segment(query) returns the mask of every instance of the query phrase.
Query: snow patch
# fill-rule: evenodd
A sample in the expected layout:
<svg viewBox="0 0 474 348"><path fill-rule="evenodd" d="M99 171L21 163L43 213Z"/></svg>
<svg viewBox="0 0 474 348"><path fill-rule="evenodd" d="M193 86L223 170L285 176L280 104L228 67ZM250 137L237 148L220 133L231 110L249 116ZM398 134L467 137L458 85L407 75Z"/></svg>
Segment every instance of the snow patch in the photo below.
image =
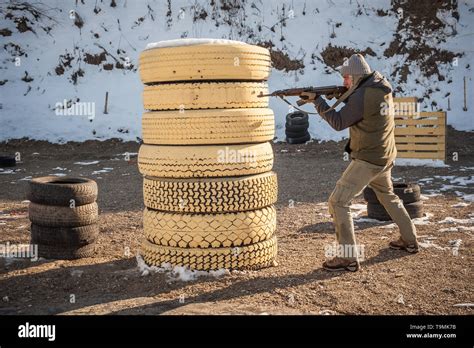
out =
<svg viewBox="0 0 474 348"><path fill-rule="evenodd" d="M29 176L25 177L21 179L18 180L20 181L31 181L32 180L32 176Z"/></svg>
<svg viewBox="0 0 474 348"><path fill-rule="evenodd" d="M390 229L395 228L398 226L394 223L389 224L384 226L379 227L385 229Z"/></svg>
<svg viewBox="0 0 474 348"><path fill-rule="evenodd" d="M114 169L112 168L104 168L101 170L94 171L93 170L92 175L97 175L103 173L109 173Z"/></svg>
<svg viewBox="0 0 474 348"><path fill-rule="evenodd" d="M431 223L429 220L434 215L431 213L427 212L424 217L418 218L416 218L412 220L413 224L418 225L427 225Z"/></svg>
<svg viewBox="0 0 474 348"><path fill-rule="evenodd" d="M470 206L470 203L461 202L453 205L451 205L451 207L456 208L465 207Z"/></svg>
<svg viewBox="0 0 474 348"><path fill-rule="evenodd" d="M458 228L456 227L448 227L450 228L445 228L439 229L439 232L458 232Z"/></svg>
<svg viewBox="0 0 474 348"><path fill-rule="evenodd" d="M157 48L178 47L185 46L202 45L206 44L217 45L228 45L232 44L239 45L249 45L246 43L241 41L229 40L225 39L203 38L192 38L188 39L182 39L166 40L153 43L148 43L145 49L148 50Z"/></svg>
<svg viewBox="0 0 474 348"><path fill-rule="evenodd" d="M409 159L405 158L401 159L397 158L395 161L395 165L400 166L416 166L435 167L440 168L449 167L449 165L445 164L442 160L420 159Z"/></svg>
<svg viewBox="0 0 474 348"><path fill-rule="evenodd" d="M440 250L446 250L447 248L439 246L440 245L436 244L429 240L426 241L418 243L421 248L434 248Z"/></svg>
<svg viewBox="0 0 474 348"><path fill-rule="evenodd" d="M456 184L464 186L466 186L470 184L474 184L474 176L469 176L471 177L458 177L452 180L451 181L452 184Z"/></svg>
<svg viewBox="0 0 474 348"><path fill-rule="evenodd" d="M468 195L463 195L462 198L467 201L470 202L474 202L474 194L466 194Z"/></svg>
<svg viewBox="0 0 474 348"><path fill-rule="evenodd" d="M76 162L73 164L85 166L90 165L98 164L100 162L98 161L84 161L80 162Z"/></svg>
<svg viewBox="0 0 474 348"><path fill-rule="evenodd" d="M446 217L446 218L440 221L438 221L438 224L454 224L452 223L461 224L469 224L474 223L474 218L466 219L459 219L451 217Z"/></svg>
<svg viewBox="0 0 474 348"><path fill-rule="evenodd" d="M201 277L211 277L218 278L230 274L229 270L225 269L221 269L213 271L204 271L192 270L187 267L179 266L173 266L169 263L162 263L161 267L153 266L148 266L143 259L138 253L136 257L137 261L137 265L138 269L142 276L147 276L153 273L164 273L168 276L168 281L182 281L184 282L193 281Z"/></svg>
<svg viewBox="0 0 474 348"><path fill-rule="evenodd" d="M384 221L376 220L376 219L361 217L363 218L358 218L354 220L354 222L361 223L373 223L382 224L386 222Z"/></svg>

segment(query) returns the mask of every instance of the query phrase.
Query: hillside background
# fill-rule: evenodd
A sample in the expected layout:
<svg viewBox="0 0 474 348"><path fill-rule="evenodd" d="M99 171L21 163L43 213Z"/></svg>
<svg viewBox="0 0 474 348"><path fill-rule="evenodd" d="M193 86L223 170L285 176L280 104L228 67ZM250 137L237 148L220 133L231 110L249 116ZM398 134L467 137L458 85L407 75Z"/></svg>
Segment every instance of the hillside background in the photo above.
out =
<svg viewBox="0 0 474 348"><path fill-rule="evenodd" d="M472 131L474 127L472 114L474 106L473 79L474 1L468 1L306 0L209 0L68 0L44 0L32 2L0 1L0 141L25 137L53 142L79 141L116 138L127 140L141 140L142 87L138 74L138 56L147 43L170 39L211 37L238 40L267 47L272 53L273 69L269 84L270 90L300 86L342 84L341 78L334 68L353 52L362 52L373 69L382 72L393 84L397 96L418 96L424 110L448 110L448 123L457 130ZM65 101L70 104L76 102L95 102L96 116L92 121L86 116L56 116L55 105ZM316 115L310 118L310 133L316 140L342 140L348 132L335 132ZM284 140L284 120L289 107L277 98L269 102L276 115L277 139ZM106 91L109 95L109 114L103 114ZM467 87L467 111L464 110L464 79Z"/></svg>

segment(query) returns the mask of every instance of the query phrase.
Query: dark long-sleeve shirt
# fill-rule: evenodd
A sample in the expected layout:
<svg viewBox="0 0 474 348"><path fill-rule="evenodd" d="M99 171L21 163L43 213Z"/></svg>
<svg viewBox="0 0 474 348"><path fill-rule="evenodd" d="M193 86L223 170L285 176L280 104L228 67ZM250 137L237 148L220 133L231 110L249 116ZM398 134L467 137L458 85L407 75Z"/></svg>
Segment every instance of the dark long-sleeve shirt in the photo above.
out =
<svg viewBox="0 0 474 348"><path fill-rule="evenodd" d="M346 104L339 110L341 111L332 110L326 113L322 112L326 110L330 108L330 107L322 97L319 97L314 101L315 107L320 116L328 122L332 128L338 131L345 129L357 123L363 119L364 109L364 89L356 89L352 95L346 100Z"/></svg>
<svg viewBox="0 0 474 348"><path fill-rule="evenodd" d="M384 166L392 162L396 157L397 153L394 134L395 126L393 107L392 88L388 81L379 73L375 71L359 84L358 88L346 99L345 104L338 112L334 110L322 113L330 107L320 96L314 101L315 107L320 115L337 131L349 128L350 139L345 150L350 153L352 158L362 160L380 166Z"/></svg>

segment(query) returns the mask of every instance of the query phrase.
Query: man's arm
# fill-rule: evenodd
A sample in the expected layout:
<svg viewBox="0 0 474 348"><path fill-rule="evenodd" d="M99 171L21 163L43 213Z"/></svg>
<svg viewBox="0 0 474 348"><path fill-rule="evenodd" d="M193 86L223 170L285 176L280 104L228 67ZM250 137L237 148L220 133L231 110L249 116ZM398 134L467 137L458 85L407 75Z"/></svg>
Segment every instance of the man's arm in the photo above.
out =
<svg viewBox="0 0 474 348"><path fill-rule="evenodd" d="M315 108L322 118L326 120L333 129L340 131L349 127L357 123L363 119L364 105L364 89L360 89L355 91L348 99L346 104L339 110L341 111L332 110L326 113L322 113L326 110L330 108L324 99L320 96L314 100Z"/></svg>

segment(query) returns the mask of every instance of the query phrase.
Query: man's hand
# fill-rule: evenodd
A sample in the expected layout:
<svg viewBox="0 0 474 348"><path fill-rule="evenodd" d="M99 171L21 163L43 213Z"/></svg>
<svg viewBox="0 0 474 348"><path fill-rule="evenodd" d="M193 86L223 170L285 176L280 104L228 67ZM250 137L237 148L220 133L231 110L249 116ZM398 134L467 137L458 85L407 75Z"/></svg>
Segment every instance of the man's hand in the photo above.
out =
<svg viewBox="0 0 474 348"><path fill-rule="evenodd" d="M332 100L334 98L338 99L340 96L340 94L327 94L329 95L325 95L325 98L329 100Z"/></svg>
<svg viewBox="0 0 474 348"><path fill-rule="evenodd" d="M315 93L309 92L304 92L300 94L300 100L298 100L297 104L300 105L304 105L302 104L314 102L314 100L319 96Z"/></svg>
<svg viewBox="0 0 474 348"><path fill-rule="evenodd" d="M342 97L343 93L335 93L331 94L325 95L325 98L329 100L334 99L332 98L338 99Z"/></svg>

